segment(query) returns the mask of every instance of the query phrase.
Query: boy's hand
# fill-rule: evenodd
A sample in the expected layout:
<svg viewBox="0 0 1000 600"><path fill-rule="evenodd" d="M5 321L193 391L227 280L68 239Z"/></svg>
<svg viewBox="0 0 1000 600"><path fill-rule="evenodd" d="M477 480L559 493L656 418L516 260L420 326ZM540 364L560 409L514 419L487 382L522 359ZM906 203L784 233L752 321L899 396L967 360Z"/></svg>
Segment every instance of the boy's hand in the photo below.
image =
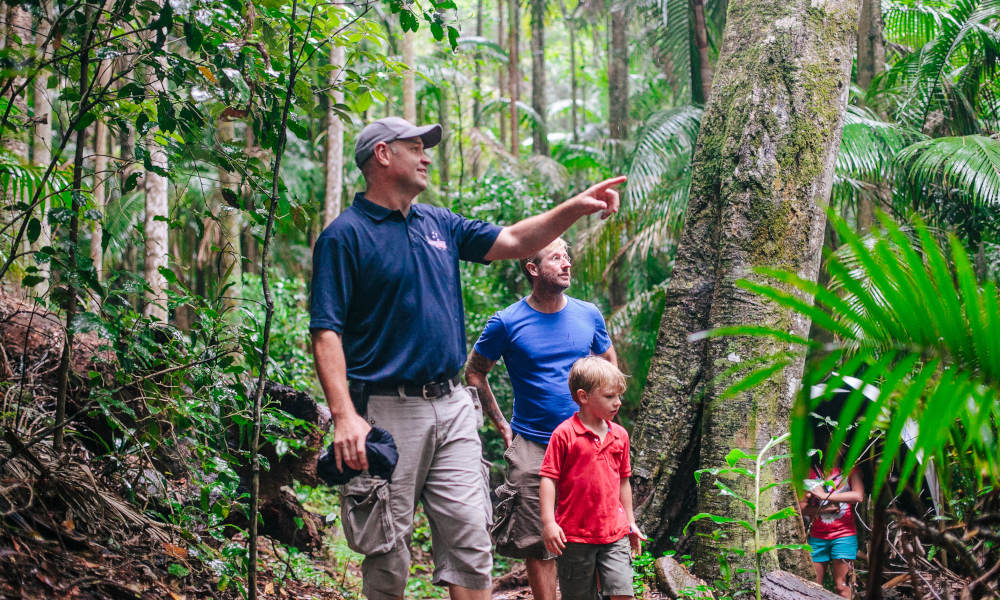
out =
<svg viewBox="0 0 1000 600"><path fill-rule="evenodd" d="M565 548L567 540L562 528L557 524L553 522L543 526L543 538L546 549L551 553L560 556Z"/></svg>
<svg viewBox="0 0 1000 600"><path fill-rule="evenodd" d="M640 530L636 523L630 523L630 530L628 535L631 548L631 554L633 558L639 555L641 551L641 543L648 539Z"/></svg>

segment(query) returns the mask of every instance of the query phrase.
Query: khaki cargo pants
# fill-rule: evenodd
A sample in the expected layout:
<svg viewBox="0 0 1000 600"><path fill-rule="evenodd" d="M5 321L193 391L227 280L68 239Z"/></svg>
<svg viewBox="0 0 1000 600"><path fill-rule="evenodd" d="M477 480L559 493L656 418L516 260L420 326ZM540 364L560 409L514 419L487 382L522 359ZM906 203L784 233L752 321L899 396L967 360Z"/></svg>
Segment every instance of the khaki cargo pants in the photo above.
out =
<svg viewBox="0 0 1000 600"><path fill-rule="evenodd" d="M398 598L404 594L411 559L409 548L417 502L421 502L430 524L434 565L433 582L438 585L454 584L472 589L488 589L491 585L492 554L488 530L492 515L488 489L488 478L477 428L482 419L481 409L466 389L459 386L447 395L429 400L411 396L370 396L366 418L371 425L384 428L392 434L399 452L399 459L391 483L365 476L356 477L342 488L342 523L350 546L366 556L362 564L364 595L372 600Z"/></svg>

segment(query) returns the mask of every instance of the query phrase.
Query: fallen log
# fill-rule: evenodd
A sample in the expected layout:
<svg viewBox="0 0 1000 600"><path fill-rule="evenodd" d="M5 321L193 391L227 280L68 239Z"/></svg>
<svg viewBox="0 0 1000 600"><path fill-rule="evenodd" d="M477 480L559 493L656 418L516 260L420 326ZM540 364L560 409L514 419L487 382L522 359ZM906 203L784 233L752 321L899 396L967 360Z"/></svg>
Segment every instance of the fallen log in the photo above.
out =
<svg viewBox="0 0 1000 600"><path fill-rule="evenodd" d="M303 423L290 429L267 431L288 438L299 440L304 445L296 451L279 454L274 444L265 442L259 452L266 459L269 469L261 472L259 490L260 495L261 533L283 543L312 552L322 548L322 517L305 510L292 490L295 481L312 486L318 485L316 466L325 433L330 425L330 416L326 407L316 403L309 394L270 381L265 384L265 399L269 405L273 405ZM252 474L249 462L237 470L241 480L241 488L249 491ZM227 523L246 529L249 524L244 514L232 514Z"/></svg>
<svg viewBox="0 0 1000 600"><path fill-rule="evenodd" d="M813 581L806 580L790 572L778 570L768 573L761 581L761 598L765 600L840 600L841 596L827 590Z"/></svg>

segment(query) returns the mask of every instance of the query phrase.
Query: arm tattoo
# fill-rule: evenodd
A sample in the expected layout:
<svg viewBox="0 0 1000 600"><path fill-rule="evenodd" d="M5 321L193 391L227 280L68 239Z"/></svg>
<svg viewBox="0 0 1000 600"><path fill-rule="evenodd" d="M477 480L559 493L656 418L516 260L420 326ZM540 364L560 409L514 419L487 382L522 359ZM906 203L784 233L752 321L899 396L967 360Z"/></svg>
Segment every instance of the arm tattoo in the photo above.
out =
<svg viewBox="0 0 1000 600"><path fill-rule="evenodd" d="M484 375L488 374L496 363L496 361L489 360L474 350L470 354L467 363L467 370L471 370Z"/></svg>

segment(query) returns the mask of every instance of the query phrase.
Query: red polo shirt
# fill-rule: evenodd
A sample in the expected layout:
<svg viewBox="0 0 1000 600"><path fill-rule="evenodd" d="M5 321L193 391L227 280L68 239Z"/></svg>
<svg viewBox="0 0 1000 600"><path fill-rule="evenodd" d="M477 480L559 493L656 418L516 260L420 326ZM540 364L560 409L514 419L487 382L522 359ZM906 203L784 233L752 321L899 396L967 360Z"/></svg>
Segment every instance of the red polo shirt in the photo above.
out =
<svg viewBox="0 0 1000 600"><path fill-rule="evenodd" d="M619 425L608 421L609 430L602 442L582 424L578 412L558 426L552 434L540 471L541 476L556 480L557 496L555 518L569 542L597 544L605 544L617 541L628 534L629 524L620 497L621 479L630 477L629 440L626 430Z"/></svg>

